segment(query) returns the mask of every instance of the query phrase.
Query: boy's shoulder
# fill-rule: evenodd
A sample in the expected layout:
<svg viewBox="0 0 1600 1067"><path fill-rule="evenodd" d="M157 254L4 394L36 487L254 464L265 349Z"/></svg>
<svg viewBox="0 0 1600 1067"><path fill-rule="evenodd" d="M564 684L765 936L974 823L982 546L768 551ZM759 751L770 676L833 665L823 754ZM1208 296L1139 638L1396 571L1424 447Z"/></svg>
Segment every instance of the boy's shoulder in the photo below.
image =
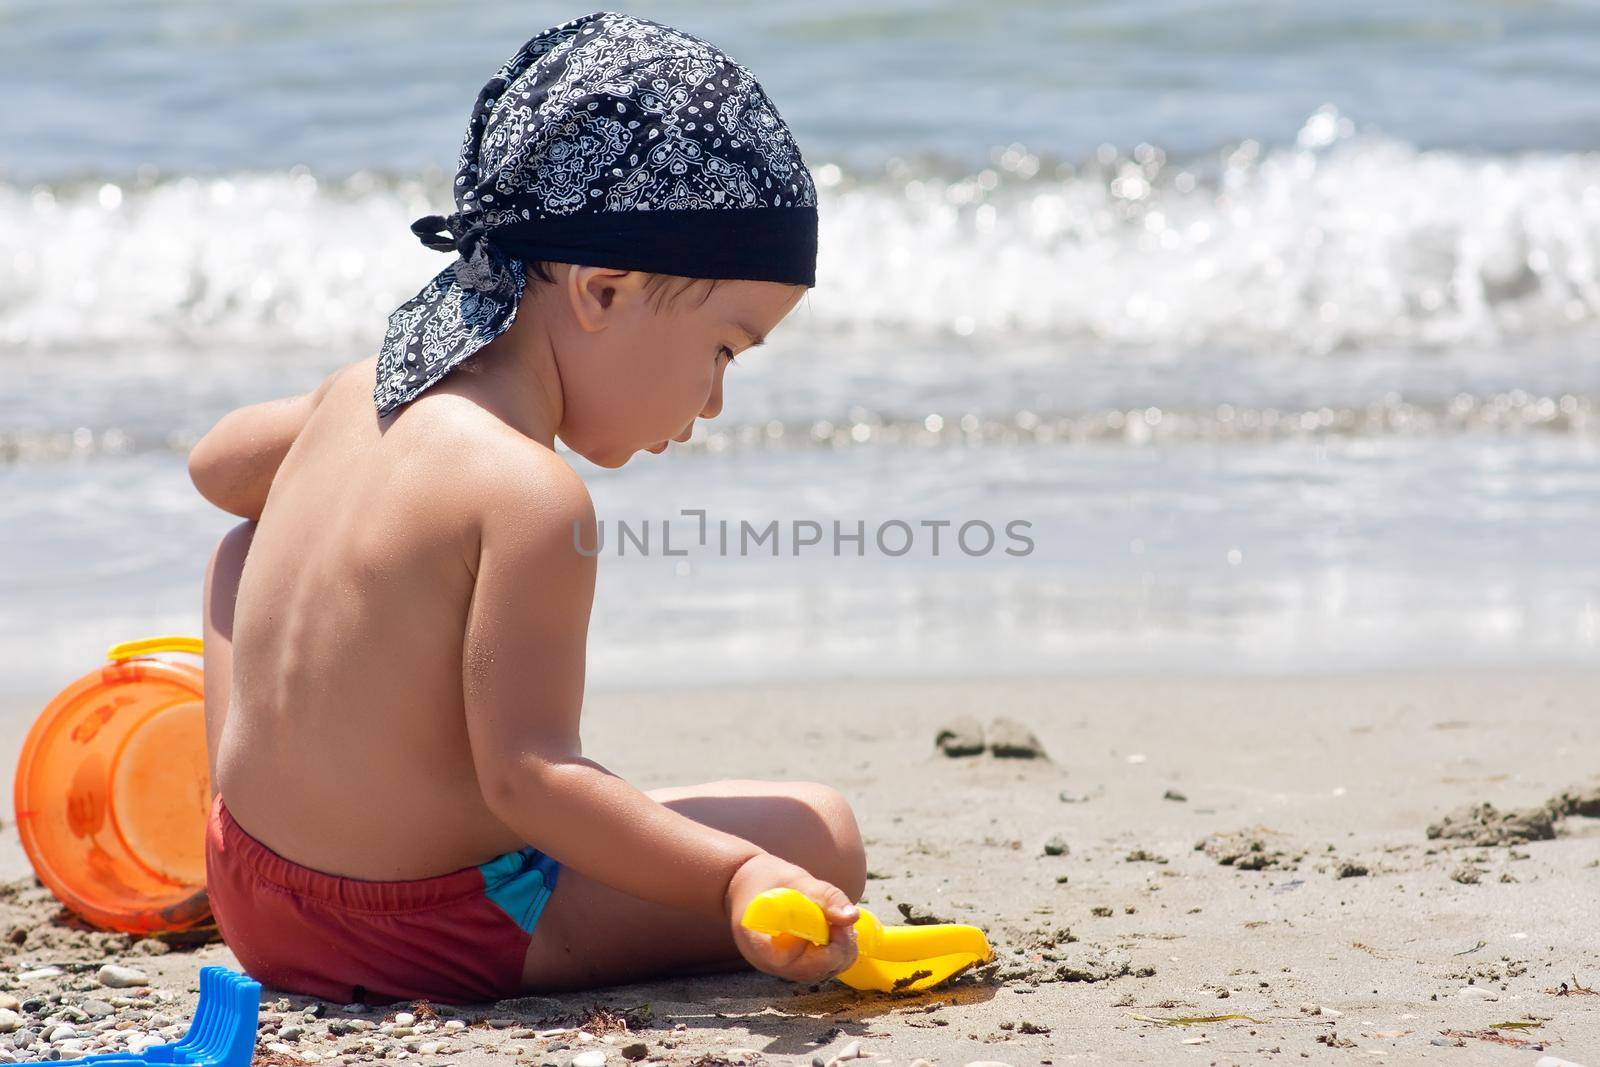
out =
<svg viewBox="0 0 1600 1067"><path fill-rule="evenodd" d="M465 400L459 403L429 405L426 433L448 479L480 520L482 535L532 544L546 539L542 536L553 532L570 540L574 522L587 537L593 535L596 518L588 488L574 468L553 449L520 433L477 405ZM362 362L362 372L351 375L369 393L371 368Z"/></svg>

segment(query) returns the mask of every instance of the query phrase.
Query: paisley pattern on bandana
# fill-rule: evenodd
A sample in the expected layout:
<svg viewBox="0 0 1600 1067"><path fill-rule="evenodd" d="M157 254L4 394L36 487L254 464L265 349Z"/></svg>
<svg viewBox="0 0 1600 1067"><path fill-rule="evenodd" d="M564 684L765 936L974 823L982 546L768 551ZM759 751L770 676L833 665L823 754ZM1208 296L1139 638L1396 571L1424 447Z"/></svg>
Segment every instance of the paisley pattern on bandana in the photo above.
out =
<svg viewBox="0 0 1600 1067"><path fill-rule="evenodd" d="M751 73L711 44L651 20L613 12L595 12L537 34L504 64L479 94L460 153L455 188L457 212L445 220L458 250L469 252L391 315L380 353L374 399L381 416L408 402L510 326L526 282L523 264L494 247L494 230L524 222L616 212L710 211L735 208L816 208L816 189L787 126ZM448 237L432 246L448 249Z"/></svg>

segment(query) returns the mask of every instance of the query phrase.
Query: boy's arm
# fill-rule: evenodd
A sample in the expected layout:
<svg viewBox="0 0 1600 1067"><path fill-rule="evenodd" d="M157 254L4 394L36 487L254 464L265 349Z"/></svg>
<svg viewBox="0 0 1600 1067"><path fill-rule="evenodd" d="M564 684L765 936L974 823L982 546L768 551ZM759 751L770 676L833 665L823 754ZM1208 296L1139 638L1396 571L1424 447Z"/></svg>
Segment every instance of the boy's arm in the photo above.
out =
<svg viewBox="0 0 1600 1067"><path fill-rule="evenodd" d="M188 455L188 470L194 486L208 501L228 512L254 521L260 519L270 488L283 458L340 372L333 372L311 393L246 406L230 412L199 440Z"/></svg>
<svg viewBox="0 0 1600 1067"><path fill-rule="evenodd" d="M746 862L765 853L747 840L703 825L658 802L581 754L579 732L588 626L597 560L575 547L596 545L594 508L577 474L552 454L534 466L502 476L488 496L463 652L465 714L481 790L491 811L523 839L588 876L634 896L702 914L727 917L729 881Z"/></svg>

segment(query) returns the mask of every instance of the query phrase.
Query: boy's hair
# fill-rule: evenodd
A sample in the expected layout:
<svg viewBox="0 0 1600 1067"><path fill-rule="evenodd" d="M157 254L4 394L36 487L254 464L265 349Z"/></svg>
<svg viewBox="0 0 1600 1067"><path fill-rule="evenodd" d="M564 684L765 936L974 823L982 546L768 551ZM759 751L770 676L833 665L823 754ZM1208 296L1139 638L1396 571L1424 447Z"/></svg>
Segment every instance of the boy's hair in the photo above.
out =
<svg viewBox="0 0 1600 1067"><path fill-rule="evenodd" d="M658 312L670 305L676 305L681 297L696 285L704 285L704 292L696 306L702 306L720 284L720 279L692 278L660 273L646 272L645 292ZM554 260L527 261L525 265L528 274L546 283L554 283L553 268L557 265Z"/></svg>

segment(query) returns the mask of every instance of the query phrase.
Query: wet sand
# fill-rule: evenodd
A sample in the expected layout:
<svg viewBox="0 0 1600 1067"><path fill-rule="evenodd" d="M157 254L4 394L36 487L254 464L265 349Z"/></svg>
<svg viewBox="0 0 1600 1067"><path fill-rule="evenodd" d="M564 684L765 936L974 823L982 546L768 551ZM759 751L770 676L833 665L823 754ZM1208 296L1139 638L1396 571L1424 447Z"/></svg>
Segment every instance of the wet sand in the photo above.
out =
<svg viewBox="0 0 1600 1067"><path fill-rule="evenodd" d="M1465 804L1531 809L1565 790L1600 785L1600 671L1424 673L1248 681L1115 679L944 683L854 683L594 696L586 713L586 752L644 788L727 777L809 778L834 784L854 802L870 851L866 905L895 922L901 910L984 926L997 950L996 963L935 992L896 996L797 986L757 974L698 978L464 1009L403 1005L357 1013L267 991L258 1063L369 1062L384 1055L418 1063L561 1064L594 1049L618 1065L643 1042L643 1063L823 1063L855 1043L864 1063L1144 1063L1345 1062L1536 1063L1543 1055L1600 1065L1600 993L1600 934L1600 818L1565 813L1550 823L1554 838L1494 846L1429 839L1426 828ZM17 1030L0 1035L0 1053L37 1059L46 1039L12 1047L59 1015L78 1031L180 1028L192 1011L197 967L234 961L222 944L173 949L74 929L28 877L9 818L0 838L0 874L15 879L0 905L0 987L16 998ZM933 742L942 725L960 715L1011 718L1038 736L1048 759L942 756ZM153 980L149 990L102 988L96 969L109 960L139 968Z"/></svg>

